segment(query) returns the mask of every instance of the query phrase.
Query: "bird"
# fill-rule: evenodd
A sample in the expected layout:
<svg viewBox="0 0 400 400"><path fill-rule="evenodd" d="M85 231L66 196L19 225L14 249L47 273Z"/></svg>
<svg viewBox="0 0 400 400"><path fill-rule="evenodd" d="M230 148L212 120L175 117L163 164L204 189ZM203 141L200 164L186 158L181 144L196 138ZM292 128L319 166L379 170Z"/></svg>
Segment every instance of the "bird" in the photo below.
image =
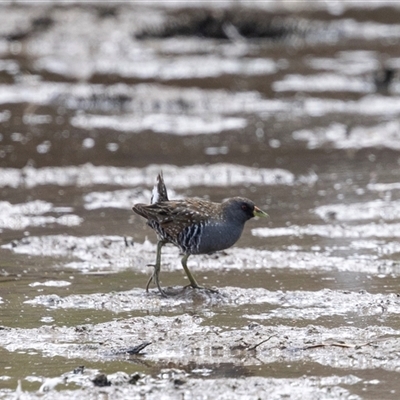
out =
<svg viewBox="0 0 400 400"><path fill-rule="evenodd" d="M150 284L153 280L163 298L168 296L167 292L160 286L159 275L161 267L161 251L164 245L169 243L179 248L182 254L181 264L190 282L190 286L195 289L205 289L199 285L187 266L187 261L190 255L203 254L209 254L226 249L234 245L241 236L245 223L253 217L269 217L267 213L258 208L251 200L241 197L235 197L227 199L221 203L213 202L196 198L188 198L181 200L169 200L162 172L157 175L157 181L152 191L151 204L135 204L132 209L138 215L145 218L149 227L157 233L158 238L154 271L147 283L146 290L148 292Z"/></svg>

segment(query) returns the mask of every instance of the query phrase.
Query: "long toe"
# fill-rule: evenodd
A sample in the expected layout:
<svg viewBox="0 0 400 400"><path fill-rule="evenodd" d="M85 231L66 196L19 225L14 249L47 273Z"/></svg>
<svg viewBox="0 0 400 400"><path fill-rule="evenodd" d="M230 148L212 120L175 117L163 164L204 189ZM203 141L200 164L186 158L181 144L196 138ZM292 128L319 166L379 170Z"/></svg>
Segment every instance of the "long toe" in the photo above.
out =
<svg viewBox="0 0 400 400"><path fill-rule="evenodd" d="M150 276L150 277L146 285L146 292L150 291L149 290L149 287L152 281L153 281L154 273Z"/></svg>
<svg viewBox="0 0 400 400"><path fill-rule="evenodd" d="M207 288L209 287L205 287L198 285L194 285L190 284L183 287L183 290L185 290L189 288L202 290L213 293L219 293L219 291L215 289Z"/></svg>
<svg viewBox="0 0 400 400"><path fill-rule="evenodd" d="M153 275L152 278L154 281L162 297L168 297L168 295L162 288L160 284L159 277L159 273L158 275L159 270L155 270Z"/></svg>
<svg viewBox="0 0 400 400"><path fill-rule="evenodd" d="M154 280L157 287L162 297L166 297L170 296L165 292L167 291L163 290L160 284L157 276L153 273L149 279L146 286L146 292L149 292L149 287L151 282Z"/></svg>
<svg viewBox="0 0 400 400"><path fill-rule="evenodd" d="M158 289L162 297L167 298L165 297L169 297L169 294L160 287L158 287Z"/></svg>
<svg viewBox="0 0 400 400"><path fill-rule="evenodd" d="M162 288L159 281L159 277L158 274L155 273L154 276L154 280L159 291L162 297L168 297L168 295Z"/></svg>

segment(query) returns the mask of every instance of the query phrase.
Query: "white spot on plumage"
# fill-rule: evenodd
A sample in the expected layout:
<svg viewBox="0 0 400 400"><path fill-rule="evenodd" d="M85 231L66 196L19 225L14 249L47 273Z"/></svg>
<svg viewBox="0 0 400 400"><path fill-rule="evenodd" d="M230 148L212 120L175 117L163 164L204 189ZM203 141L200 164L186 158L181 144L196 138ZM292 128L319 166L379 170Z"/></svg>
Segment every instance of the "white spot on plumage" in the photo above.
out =
<svg viewBox="0 0 400 400"><path fill-rule="evenodd" d="M159 194L157 183L153 188L152 192L151 203L152 204L156 203L158 202L160 197L160 192Z"/></svg>

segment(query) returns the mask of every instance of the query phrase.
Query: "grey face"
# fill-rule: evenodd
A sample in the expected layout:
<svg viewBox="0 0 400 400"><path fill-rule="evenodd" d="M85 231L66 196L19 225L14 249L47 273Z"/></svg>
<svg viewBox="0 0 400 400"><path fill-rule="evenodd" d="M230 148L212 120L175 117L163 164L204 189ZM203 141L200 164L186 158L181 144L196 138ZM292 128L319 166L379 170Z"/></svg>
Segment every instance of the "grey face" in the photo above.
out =
<svg viewBox="0 0 400 400"><path fill-rule="evenodd" d="M224 204L225 212L229 219L239 221L243 223L250 219L254 217L254 213L255 207L254 203L250 200L245 198L233 198L228 200Z"/></svg>

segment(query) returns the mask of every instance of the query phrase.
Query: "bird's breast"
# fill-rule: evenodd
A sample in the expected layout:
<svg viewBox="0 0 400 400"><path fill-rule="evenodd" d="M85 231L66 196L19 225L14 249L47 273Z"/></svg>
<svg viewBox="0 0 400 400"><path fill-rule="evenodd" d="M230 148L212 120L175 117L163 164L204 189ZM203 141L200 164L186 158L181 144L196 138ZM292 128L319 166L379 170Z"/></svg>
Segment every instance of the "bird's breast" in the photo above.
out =
<svg viewBox="0 0 400 400"><path fill-rule="evenodd" d="M235 244L240 237L243 230L243 226L234 226L230 224L224 224L216 222L217 223L211 223L204 225L202 231L202 235L200 236L198 245L193 254L205 254L214 252L226 249L230 247Z"/></svg>

